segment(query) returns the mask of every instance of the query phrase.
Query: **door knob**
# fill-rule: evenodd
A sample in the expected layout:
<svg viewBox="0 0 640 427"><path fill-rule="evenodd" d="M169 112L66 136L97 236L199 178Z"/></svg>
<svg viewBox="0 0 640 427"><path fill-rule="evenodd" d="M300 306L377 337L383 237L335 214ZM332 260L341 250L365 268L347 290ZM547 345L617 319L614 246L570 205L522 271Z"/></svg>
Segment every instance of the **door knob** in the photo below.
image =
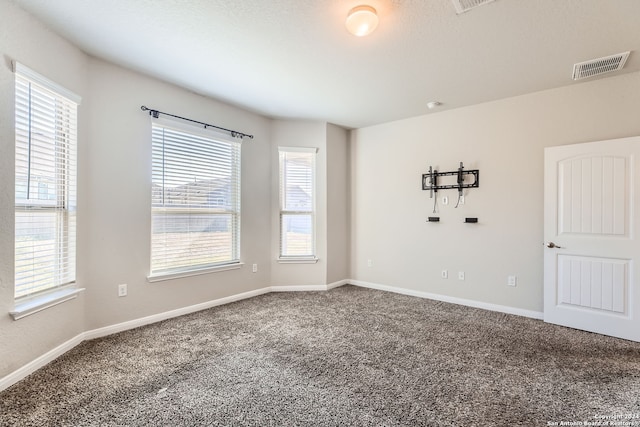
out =
<svg viewBox="0 0 640 427"><path fill-rule="evenodd" d="M557 245L553 242L549 242L546 246L549 248L557 248L559 249L563 247Z"/></svg>

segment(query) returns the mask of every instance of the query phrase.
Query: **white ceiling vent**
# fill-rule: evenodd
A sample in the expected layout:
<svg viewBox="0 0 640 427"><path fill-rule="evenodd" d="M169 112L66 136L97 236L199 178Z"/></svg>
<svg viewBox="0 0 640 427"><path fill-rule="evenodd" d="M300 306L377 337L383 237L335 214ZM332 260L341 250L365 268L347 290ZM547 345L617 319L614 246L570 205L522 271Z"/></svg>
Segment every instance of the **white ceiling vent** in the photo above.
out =
<svg viewBox="0 0 640 427"><path fill-rule="evenodd" d="M456 10L457 14L460 14L468 11L476 7L495 1L496 0L452 0L453 3Z"/></svg>
<svg viewBox="0 0 640 427"><path fill-rule="evenodd" d="M591 77L610 72L622 69L623 68L630 53L629 51L622 53L574 64L573 73L573 79L578 80Z"/></svg>

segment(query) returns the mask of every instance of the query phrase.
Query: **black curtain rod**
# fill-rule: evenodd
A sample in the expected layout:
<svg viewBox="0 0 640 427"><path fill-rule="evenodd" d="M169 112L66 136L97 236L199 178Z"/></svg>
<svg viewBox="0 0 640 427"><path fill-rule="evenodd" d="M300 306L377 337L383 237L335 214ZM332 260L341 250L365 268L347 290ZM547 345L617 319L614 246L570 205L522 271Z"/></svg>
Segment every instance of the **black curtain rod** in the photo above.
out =
<svg viewBox="0 0 640 427"><path fill-rule="evenodd" d="M252 135L243 133L238 131L232 130L217 126L198 121L183 117L163 112L157 110L151 109L143 105L141 108L142 111L149 111L149 115L155 118L158 118L160 114L199 124L204 126L205 129L209 127L225 131L230 133L232 137L242 138L247 137L253 140L254 136Z"/></svg>

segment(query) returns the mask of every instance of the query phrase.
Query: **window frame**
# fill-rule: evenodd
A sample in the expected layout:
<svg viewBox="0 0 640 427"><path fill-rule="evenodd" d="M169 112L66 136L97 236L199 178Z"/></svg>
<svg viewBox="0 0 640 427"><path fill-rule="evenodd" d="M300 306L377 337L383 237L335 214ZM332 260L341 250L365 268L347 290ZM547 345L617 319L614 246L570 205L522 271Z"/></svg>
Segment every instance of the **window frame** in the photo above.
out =
<svg viewBox="0 0 640 427"><path fill-rule="evenodd" d="M14 60L15 88L14 100L15 116L14 135L15 157L14 184L14 310L10 312L15 320L73 298L82 290L76 287L77 177L78 113L81 97ZM53 226L40 226L38 230L45 229L54 236L53 241L54 253L42 268L43 272L50 271L51 277L38 287L35 274L19 286L26 279L18 277L22 270L18 265L33 258L21 256L17 252L24 247L18 237L19 220L29 214L35 215L53 213ZM36 172L44 170L43 162L49 162L48 168L52 169L53 181L46 183L46 200L39 200L43 187L39 180L32 182L32 167ZM45 116L53 125L53 133L45 136L44 128L36 120ZM32 144L40 144L38 160L31 157ZM50 105L36 104L38 99L49 99ZM38 245L26 245L34 253ZM23 187L24 197L19 197L19 186ZM25 150L28 154L26 159L20 157ZM55 187L52 194L49 187L52 183ZM28 227L29 231L33 233L34 228ZM27 171L21 171L25 166Z"/></svg>
<svg viewBox="0 0 640 427"><path fill-rule="evenodd" d="M279 236L278 263L318 263L317 250L317 225L316 221L317 213L317 158L318 148L314 147L292 147L278 146L279 194ZM285 202L286 180L284 167L287 153L308 153L311 157L311 189L312 193L311 198L311 210L300 210L286 209ZM283 240L283 220L285 216L309 216L311 220L311 254L297 255L283 254L284 243Z"/></svg>
<svg viewBox="0 0 640 427"><path fill-rule="evenodd" d="M189 143L194 144L196 140L207 140L215 144L227 144L230 152L230 201L229 208L226 209L218 203L208 207L173 204L165 200L166 194L165 186L160 188L163 199L162 203L154 203L154 189L152 184L151 210L150 259L148 281L154 282L241 268L242 264L241 258L241 142L223 133L210 128L205 128L175 119L163 117L151 117L151 143L152 171L151 182L154 183L157 165L153 158L158 155L154 133L154 129L168 129L176 134L192 138ZM196 263L173 268L154 268L154 257L162 257L159 253L154 254L154 218L159 218L158 214L191 215L210 215L231 216L231 240L230 247L231 255L229 259L210 263ZM163 163L161 167L164 175L165 167ZM215 200L219 201L220 197L216 195ZM215 247L211 246L209 250Z"/></svg>

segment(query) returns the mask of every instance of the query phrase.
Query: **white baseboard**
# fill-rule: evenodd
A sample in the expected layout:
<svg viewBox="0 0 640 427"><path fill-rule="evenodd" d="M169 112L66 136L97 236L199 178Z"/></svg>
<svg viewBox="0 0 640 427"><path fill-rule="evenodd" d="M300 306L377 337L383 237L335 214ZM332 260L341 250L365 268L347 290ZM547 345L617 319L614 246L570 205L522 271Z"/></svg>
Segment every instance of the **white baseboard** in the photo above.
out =
<svg viewBox="0 0 640 427"><path fill-rule="evenodd" d="M0 379L0 392L18 382L84 341L102 337L176 317L241 300L272 292L309 291L326 291L329 287L334 288L349 282L345 280L328 285L306 286L277 286L267 287L222 298L141 318L83 332L13 372Z"/></svg>
<svg viewBox="0 0 640 427"><path fill-rule="evenodd" d="M191 313L272 292L317 291L324 291L332 289L348 284L402 294L457 304L543 320L543 313L539 312L492 304L401 288L362 281L345 279L325 285L287 286L271 286L202 303L141 318L109 326L83 332L44 354L15 371L0 379L0 392L16 383L84 341L109 335Z"/></svg>
<svg viewBox="0 0 640 427"><path fill-rule="evenodd" d="M350 283L350 280L345 280L347 279L343 280L342 280L331 283L326 285L326 289L329 290L342 286L346 285Z"/></svg>
<svg viewBox="0 0 640 427"><path fill-rule="evenodd" d="M282 286L272 286L269 288L271 292L294 292L315 291L323 291L327 290L326 285L294 285L290 286L284 285Z"/></svg>
<svg viewBox="0 0 640 427"><path fill-rule="evenodd" d="M120 332L162 321L168 319L192 313L214 307L234 302L264 294L269 293L272 289L267 287L214 300L165 312L121 323L87 331L84 335L84 339L88 340L106 336Z"/></svg>
<svg viewBox="0 0 640 427"><path fill-rule="evenodd" d="M472 300L449 296L425 292L403 288L379 284L357 280L350 280L350 284L362 287L386 291L405 295L418 297L477 308L510 314L531 318L539 320L543 320L543 313L535 311L500 305Z"/></svg>
<svg viewBox="0 0 640 427"><path fill-rule="evenodd" d="M271 292L279 292L302 291L324 291L336 288L350 283L350 280L345 279L325 285L303 285L281 286L271 286L270 289Z"/></svg>
<svg viewBox="0 0 640 427"><path fill-rule="evenodd" d="M81 333L58 346L23 366L15 371L0 379L0 391L6 389L57 358L81 343L84 339L84 333Z"/></svg>
<svg viewBox="0 0 640 427"><path fill-rule="evenodd" d="M271 292L271 288L267 287L206 302L137 319L83 332L8 375L0 379L0 391L4 390L47 364L84 341L101 337L128 330L150 324L217 306L253 297Z"/></svg>

